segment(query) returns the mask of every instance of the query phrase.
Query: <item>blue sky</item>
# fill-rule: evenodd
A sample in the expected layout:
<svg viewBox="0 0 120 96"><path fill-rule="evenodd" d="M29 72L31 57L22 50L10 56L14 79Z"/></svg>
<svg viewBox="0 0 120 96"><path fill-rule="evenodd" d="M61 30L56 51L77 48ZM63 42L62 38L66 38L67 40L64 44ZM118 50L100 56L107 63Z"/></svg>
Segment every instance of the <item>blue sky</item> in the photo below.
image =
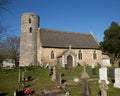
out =
<svg viewBox="0 0 120 96"><path fill-rule="evenodd" d="M2 10L1 9L0 16L3 25L10 26L10 31L12 35L16 35L19 36L20 34L21 15L26 12L29 12L37 14L40 16L40 27L45 28L59 30L74 32L78 32L85 33L93 32L93 33L98 41L103 41L104 33L105 29L107 29L110 25L112 21L114 21L118 22L119 25L120 23L120 0L11 0L11 4L7 5L8 11Z"/></svg>

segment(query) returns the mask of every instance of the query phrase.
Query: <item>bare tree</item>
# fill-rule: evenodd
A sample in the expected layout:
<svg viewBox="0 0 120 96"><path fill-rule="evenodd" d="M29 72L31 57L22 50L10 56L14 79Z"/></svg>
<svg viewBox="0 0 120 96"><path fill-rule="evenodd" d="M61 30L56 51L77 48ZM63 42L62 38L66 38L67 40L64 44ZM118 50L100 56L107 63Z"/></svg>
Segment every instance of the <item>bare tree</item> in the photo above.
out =
<svg viewBox="0 0 120 96"><path fill-rule="evenodd" d="M4 38L6 33L7 33L8 27L4 26L3 27L0 21L0 44L3 38Z"/></svg>
<svg viewBox="0 0 120 96"><path fill-rule="evenodd" d="M9 3L10 5L11 0L0 0L0 9L8 10L7 9L6 7Z"/></svg>
<svg viewBox="0 0 120 96"><path fill-rule="evenodd" d="M12 37L7 37L0 45L0 49L2 53L2 55L5 57L3 58L9 59L7 58L14 60L15 62L16 67L17 65L17 63L19 59L19 55L20 43L20 38L16 36L10 36Z"/></svg>
<svg viewBox="0 0 120 96"><path fill-rule="evenodd" d="M9 9L8 6L11 2L13 0L0 0L0 13L5 12L5 11L9 12L8 9ZM2 21L0 17L0 41L2 41L2 39L5 35L6 32L7 34L8 27L5 26L1 23Z"/></svg>

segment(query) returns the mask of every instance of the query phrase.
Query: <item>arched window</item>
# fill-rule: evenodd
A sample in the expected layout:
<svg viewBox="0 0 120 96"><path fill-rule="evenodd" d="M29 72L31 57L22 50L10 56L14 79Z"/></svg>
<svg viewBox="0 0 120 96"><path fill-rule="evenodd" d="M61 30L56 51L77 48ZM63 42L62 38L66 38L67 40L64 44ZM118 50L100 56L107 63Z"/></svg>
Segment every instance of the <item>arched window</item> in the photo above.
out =
<svg viewBox="0 0 120 96"><path fill-rule="evenodd" d="M30 27L29 32L32 33L32 27Z"/></svg>
<svg viewBox="0 0 120 96"><path fill-rule="evenodd" d="M81 49L78 54L78 59L81 60L82 58L82 54Z"/></svg>
<svg viewBox="0 0 120 96"><path fill-rule="evenodd" d="M29 23L31 23L31 18L29 18Z"/></svg>
<svg viewBox="0 0 120 96"><path fill-rule="evenodd" d="M97 55L95 50L93 53L93 59L97 59Z"/></svg>
<svg viewBox="0 0 120 96"><path fill-rule="evenodd" d="M51 59L54 59L54 53L55 52L51 51Z"/></svg>

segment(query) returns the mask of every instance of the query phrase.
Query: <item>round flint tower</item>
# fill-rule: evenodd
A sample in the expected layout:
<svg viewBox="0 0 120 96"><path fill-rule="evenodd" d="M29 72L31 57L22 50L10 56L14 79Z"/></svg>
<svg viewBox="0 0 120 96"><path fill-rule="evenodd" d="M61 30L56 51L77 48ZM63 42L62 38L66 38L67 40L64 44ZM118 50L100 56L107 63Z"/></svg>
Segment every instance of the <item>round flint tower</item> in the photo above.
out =
<svg viewBox="0 0 120 96"><path fill-rule="evenodd" d="M22 15L21 22L21 29L20 44L20 66L26 66L33 65L37 64L37 35L39 24L39 16L35 14L31 13L25 13Z"/></svg>

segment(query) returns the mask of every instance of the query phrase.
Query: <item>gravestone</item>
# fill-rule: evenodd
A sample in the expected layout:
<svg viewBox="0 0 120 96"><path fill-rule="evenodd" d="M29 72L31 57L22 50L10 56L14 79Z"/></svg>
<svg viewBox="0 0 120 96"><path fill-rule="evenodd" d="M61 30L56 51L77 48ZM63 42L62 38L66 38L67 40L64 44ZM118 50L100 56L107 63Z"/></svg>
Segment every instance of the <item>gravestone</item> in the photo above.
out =
<svg viewBox="0 0 120 96"><path fill-rule="evenodd" d="M86 71L86 66L83 66L84 70L82 73L81 77L82 81L82 92L81 96L90 96L90 92L89 85L87 80L89 77L89 76Z"/></svg>
<svg viewBox="0 0 120 96"><path fill-rule="evenodd" d="M51 80L54 81L56 80L56 70L54 65L53 68L53 72Z"/></svg>
<svg viewBox="0 0 120 96"><path fill-rule="evenodd" d="M22 79L21 77L22 80L21 81L23 82L25 78L24 77L24 72L22 72Z"/></svg>
<svg viewBox="0 0 120 96"><path fill-rule="evenodd" d="M88 79L82 79L82 92L81 96L90 96L90 91L89 84L87 80Z"/></svg>
<svg viewBox="0 0 120 96"><path fill-rule="evenodd" d="M16 96L16 91L14 91L13 96Z"/></svg>
<svg viewBox="0 0 120 96"><path fill-rule="evenodd" d="M108 76L110 77L114 77L114 70L112 69L111 68L108 72Z"/></svg>
<svg viewBox="0 0 120 96"><path fill-rule="evenodd" d="M100 88L101 90L101 95L99 96L107 96L107 91L108 87L105 80L101 80Z"/></svg>
<svg viewBox="0 0 120 96"><path fill-rule="evenodd" d="M119 88L120 88L120 68L115 68L115 80L114 87Z"/></svg>
<svg viewBox="0 0 120 96"><path fill-rule="evenodd" d="M92 75L96 75L97 73L96 72L96 68L92 68Z"/></svg>
<svg viewBox="0 0 120 96"><path fill-rule="evenodd" d="M105 67L101 67L99 70L99 83L101 83L101 80L105 80L107 85L108 83L109 85L109 82L107 78L107 68Z"/></svg>
<svg viewBox="0 0 120 96"><path fill-rule="evenodd" d="M48 68L48 76L51 76L53 71L51 65L49 65Z"/></svg>
<svg viewBox="0 0 120 96"><path fill-rule="evenodd" d="M57 72L56 75L56 79L60 84L61 86L62 82L61 73Z"/></svg>

